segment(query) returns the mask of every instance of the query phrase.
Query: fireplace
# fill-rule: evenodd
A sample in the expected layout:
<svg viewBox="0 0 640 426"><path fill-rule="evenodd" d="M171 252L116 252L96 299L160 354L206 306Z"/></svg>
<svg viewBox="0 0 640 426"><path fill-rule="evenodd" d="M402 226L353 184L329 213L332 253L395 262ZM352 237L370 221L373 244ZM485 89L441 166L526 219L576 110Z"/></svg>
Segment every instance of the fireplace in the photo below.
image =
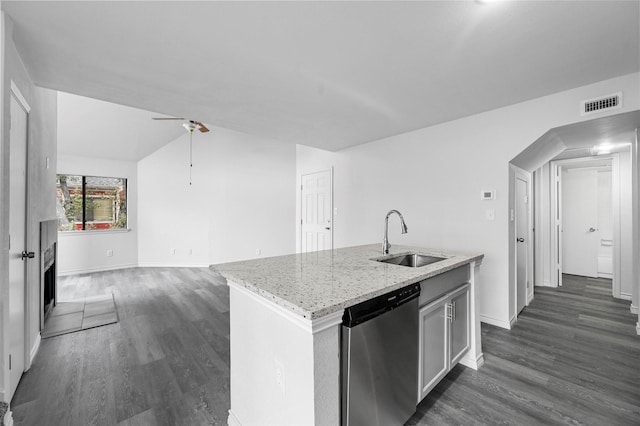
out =
<svg viewBox="0 0 640 426"><path fill-rule="evenodd" d="M42 330L44 325L57 301L57 274L56 270L57 250L57 220L44 221L40 223L40 257L41 261L40 268L40 291L41 297L40 324Z"/></svg>

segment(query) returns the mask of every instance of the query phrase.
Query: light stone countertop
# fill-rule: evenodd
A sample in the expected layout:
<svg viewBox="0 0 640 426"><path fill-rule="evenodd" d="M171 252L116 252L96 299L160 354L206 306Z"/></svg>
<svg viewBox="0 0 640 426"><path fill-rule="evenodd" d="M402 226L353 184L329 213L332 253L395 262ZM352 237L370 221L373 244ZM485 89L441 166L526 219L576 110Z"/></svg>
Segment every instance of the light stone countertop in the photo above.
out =
<svg viewBox="0 0 640 426"><path fill-rule="evenodd" d="M381 243L323 251L256 259L252 260L212 265L211 269L219 273L227 279L305 318L312 320L340 311L355 304L434 276L483 258L483 254L462 254L424 248L396 245L392 245L389 255L383 256L381 252ZM371 260L406 253L409 252L447 258L445 260L421 267L415 268L384 263Z"/></svg>

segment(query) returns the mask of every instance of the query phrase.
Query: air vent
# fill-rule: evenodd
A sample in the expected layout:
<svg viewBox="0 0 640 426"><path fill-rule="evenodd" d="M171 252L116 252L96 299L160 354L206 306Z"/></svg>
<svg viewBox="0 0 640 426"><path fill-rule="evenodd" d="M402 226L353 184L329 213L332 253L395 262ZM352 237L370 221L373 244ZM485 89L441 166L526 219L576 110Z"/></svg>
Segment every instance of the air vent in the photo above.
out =
<svg viewBox="0 0 640 426"><path fill-rule="evenodd" d="M622 91L617 93L593 99L587 100L581 102L581 115L587 115L609 110L620 108L622 105Z"/></svg>

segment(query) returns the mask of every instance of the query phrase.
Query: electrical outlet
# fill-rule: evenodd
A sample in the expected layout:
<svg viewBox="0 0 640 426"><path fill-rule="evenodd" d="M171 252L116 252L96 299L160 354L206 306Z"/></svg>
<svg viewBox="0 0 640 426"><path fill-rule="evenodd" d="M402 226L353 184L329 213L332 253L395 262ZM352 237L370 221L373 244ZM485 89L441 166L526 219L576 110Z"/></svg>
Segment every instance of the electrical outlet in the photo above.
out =
<svg viewBox="0 0 640 426"><path fill-rule="evenodd" d="M109 257L113 257L113 250L107 250L106 252L106 256Z"/></svg>
<svg viewBox="0 0 640 426"><path fill-rule="evenodd" d="M188 251L188 255L192 255L193 253L193 249L189 248Z"/></svg>
<svg viewBox="0 0 640 426"><path fill-rule="evenodd" d="M176 254L176 250L175 248L171 248L170 251L170 255L174 255Z"/></svg>
<svg viewBox="0 0 640 426"><path fill-rule="evenodd" d="M257 255L261 255L261 249L259 248L258 249L257 248L255 252L256 254Z"/></svg>
<svg viewBox="0 0 640 426"><path fill-rule="evenodd" d="M277 386L279 387L283 394L286 394L285 379L285 371L284 366L281 361L277 360L279 359L274 359L274 370L276 382Z"/></svg>

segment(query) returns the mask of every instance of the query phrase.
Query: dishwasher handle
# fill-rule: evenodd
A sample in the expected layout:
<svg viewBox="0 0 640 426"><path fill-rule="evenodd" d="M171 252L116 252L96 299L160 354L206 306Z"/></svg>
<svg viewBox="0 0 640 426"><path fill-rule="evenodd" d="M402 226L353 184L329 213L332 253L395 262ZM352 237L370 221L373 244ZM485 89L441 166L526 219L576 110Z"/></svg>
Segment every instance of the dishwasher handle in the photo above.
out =
<svg viewBox="0 0 640 426"><path fill-rule="evenodd" d="M343 325L350 328L358 325L377 317L402 305L420 296L420 284L418 283L388 293L360 303L356 305L346 308L343 317Z"/></svg>

